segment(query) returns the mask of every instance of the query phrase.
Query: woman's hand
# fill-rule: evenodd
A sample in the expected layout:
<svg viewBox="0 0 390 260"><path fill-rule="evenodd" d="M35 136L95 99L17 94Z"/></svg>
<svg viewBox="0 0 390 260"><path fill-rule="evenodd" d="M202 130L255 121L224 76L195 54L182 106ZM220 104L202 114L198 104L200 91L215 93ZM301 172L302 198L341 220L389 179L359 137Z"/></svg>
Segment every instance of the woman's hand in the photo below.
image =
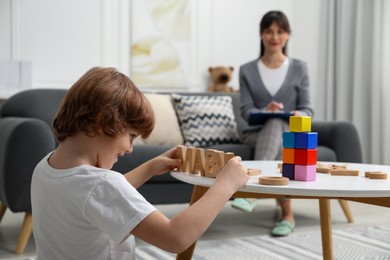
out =
<svg viewBox="0 0 390 260"><path fill-rule="evenodd" d="M294 111L290 111L294 113L294 116L300 116L300 112L296 110L292 110Z"/></svg>
<svg viewBox="0 0 390 260"><path fill-rule="evenodd" d="M278 111L283 110L283 107L284 109L283 103L280 103L275 101L271 101L267 106L267 110L270 111L274 112Z"/></svg>

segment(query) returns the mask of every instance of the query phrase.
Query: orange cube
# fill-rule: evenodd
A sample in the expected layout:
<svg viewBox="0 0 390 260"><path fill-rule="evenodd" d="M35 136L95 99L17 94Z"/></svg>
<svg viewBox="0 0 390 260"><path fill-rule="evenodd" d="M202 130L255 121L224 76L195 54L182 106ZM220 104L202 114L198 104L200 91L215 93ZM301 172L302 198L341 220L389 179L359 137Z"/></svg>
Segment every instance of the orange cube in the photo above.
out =
<svg viewBox="0 0 390 260"><path fill-rule="evenodd" d="M282 153L282 157L283 163L290 164L294 164L295 162L295 150L297 149L291 148L283 148Z"/></svg>

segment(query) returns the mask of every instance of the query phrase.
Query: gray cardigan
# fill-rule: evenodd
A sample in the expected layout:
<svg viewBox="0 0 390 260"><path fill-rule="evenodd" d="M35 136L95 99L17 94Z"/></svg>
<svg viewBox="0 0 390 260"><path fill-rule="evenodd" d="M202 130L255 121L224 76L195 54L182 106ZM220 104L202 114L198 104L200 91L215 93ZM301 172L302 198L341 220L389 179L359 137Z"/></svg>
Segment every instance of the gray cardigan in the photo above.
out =
<svg viewBox="0 0 390 260"><path fill-rule="evenodd" d="M251 112L260 111L267 107L268 103L272 101L283 103L285 112L286 111L298 110L300 114L313 117L314 114L310 104L309 83L308 71L306 62L289 57L290 61L286 77L282 85L275 95L273 96L269 93L262 80L258 68L258 59L252 61L241 66L239 72L240 95L241 99L241 113L244 119L247 121ZM259 126L250 128L251 131L259 128Z"/></svg>

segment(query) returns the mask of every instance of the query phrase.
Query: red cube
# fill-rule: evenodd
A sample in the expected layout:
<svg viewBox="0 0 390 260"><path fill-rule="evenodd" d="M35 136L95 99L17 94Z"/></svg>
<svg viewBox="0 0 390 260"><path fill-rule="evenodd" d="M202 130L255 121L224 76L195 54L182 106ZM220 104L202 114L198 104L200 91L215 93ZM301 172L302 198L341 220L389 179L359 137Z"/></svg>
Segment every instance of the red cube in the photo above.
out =
<svg viewBox="0 0 390 260"><path fill-rule="evenodd" d="M302 165L315 165L317 162L317 149L295 149L295 164Z"/></svg>

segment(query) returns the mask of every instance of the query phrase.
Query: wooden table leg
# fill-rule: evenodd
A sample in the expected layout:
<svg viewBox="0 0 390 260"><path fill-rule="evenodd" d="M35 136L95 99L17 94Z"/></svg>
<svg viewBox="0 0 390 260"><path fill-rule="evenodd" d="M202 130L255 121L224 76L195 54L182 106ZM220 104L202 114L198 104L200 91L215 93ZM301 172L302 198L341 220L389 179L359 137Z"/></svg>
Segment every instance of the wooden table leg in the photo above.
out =
<svg viewBox="0 0 390 260"><path fill-rule="evenodd" d="M194 186L190 203L191 206L193 204L198 200L204 195L208 188L203 187L199 186ZM176 259L179 260L191 260L195 249L196 243L195 241L193 244L184 251L178 254L177 255Z"/></svg>
<svg viewBox="0 0 390 260"><path fill-rule="evenodd" d="M331 220L330 209L330 200L328 199L319 199L320 216L321 232L322 237L323 259L326 260L333 260L333 255L332 234Z"/></svg>
<svg viewBox="0 0 390 260"><path fill-rule="evenodd" d="M19 237L16 248L15 253L18 254L23 254L26 246L31 235L32 231L32 212L26 212L25 215L22 227L20 232Z"/></svg>
<svg viewBox="0 0 390 260"><path fill-rule="evenodd" d="M3 217L5 212L6 212L7 208L7 206L2 202L0 202L0 223Z"/></svg>
<svg viewBox="0 0 390 260"><path fill-rule="evenodd" d="M354 222L352 213L351 212L348 202L348 201L342 199L338 199L338 201L347 219L348 223L352 223Z"/></svg>

